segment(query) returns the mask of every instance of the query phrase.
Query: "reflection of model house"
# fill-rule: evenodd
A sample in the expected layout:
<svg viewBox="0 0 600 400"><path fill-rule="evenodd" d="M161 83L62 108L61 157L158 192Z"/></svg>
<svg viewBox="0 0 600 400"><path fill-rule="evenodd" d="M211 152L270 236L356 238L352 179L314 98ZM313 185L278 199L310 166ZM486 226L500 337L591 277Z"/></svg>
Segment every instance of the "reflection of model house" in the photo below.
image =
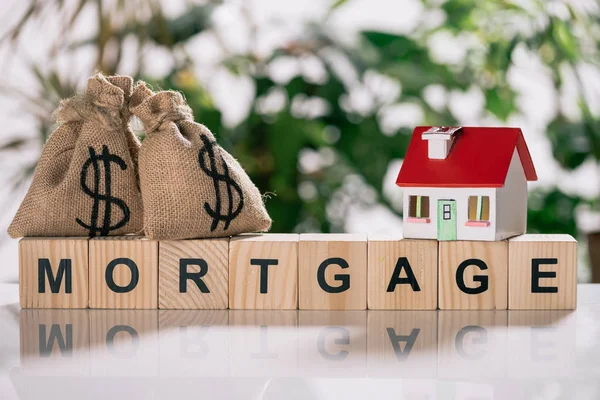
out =
<svg viewBox="0 0 600 400"><path fill-rule="evenodd" d="M536 172L521 130L516 128L464 127L460 128L432 127L417 127L414 131L406 156L397 179L397 185L404 188L404 237L445 240L477 240L494 241L525 233L527 216L527 181L537 181Z"/></svg>

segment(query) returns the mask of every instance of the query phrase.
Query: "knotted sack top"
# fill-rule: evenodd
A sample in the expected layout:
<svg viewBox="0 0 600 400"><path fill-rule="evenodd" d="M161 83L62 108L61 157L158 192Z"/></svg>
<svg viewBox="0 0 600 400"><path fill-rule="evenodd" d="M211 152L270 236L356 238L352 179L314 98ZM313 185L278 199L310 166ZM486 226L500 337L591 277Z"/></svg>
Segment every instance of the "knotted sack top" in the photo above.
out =
<svg viewBox="0 0 600 400"><path fill-rule="evenodd" d="M161 128L165 122L172 122L176 123L183 120L193 121L193 114L191 109L186 103L181 93L173 91L163 91L155 94L141 81L136 87L131 97L130 104L130 112L138 117L141 121L148 136Z"/></svg>
<svg viewBox="0 0 600 400"><path fill-rule="evenodd" d="M76 95L70 98L61 101L57 110L54 115L57 123L62 124L73 122L93 121L108 131L120 130L127 126L131 115L128 106L133 90L133 78L126 76L117 76L105 77L101 74L98 74L88 80L88 84L85 93Z"/></svg>

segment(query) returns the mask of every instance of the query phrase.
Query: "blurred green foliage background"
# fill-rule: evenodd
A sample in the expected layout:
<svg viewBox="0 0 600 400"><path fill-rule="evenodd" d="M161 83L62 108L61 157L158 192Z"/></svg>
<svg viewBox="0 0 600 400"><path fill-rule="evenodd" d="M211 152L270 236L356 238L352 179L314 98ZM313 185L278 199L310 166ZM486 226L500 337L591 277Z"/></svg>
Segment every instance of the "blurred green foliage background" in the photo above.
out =
<svg viewBox="0 0 600 400"><path fill-rule="evenodd" d="M581 75L581 65L598 67L600 27L597 7L576 7L573 1L502 1L474 0L422 1L423 13L443 16L441 23L419 24L404 34L373 30L361 31L354 38L342 38L330 29L330 20L351 2L342 0L332 2L323 16L308 22L295 36L265 53L252 46L258 32L249 9L252 3L237 4L244 25L248 27L250 44L244 52L230 52L222 45L225 55L221 62L232 74L251 79L254 95L248 114L235 126L226 125L204 81L195 71L195 61L185 44L199 35L210 33L221 43L220 32L215 29L213 16L222 6L222 2L188 2L186 11L178 16L166 15L163 2L155 0L114 1L96 0L30 0L24 13L12 16L13 24L2 40L17 44L23 30L51 14L61 19L62 36L51 52L75 52L84 47L94 47L95 69L108 74L119 73L127 40L137 39L138 65L134 74L157 88L182 90L197 119L215 132L218 142L238 159L261 190L271 194L267 204L275 232L343 230L348 204L382 205L400 216L401 207L384 193L384 177L391 163L404 157L412 128L386 129L383 120L393 112L392 104L412 104L422 110L419 125L455 125L459 123L447 104L439 107L426 100L425 91L433 85L451 91L479 90L483 95L485 112L491 121L505 123L521 109L508 77L516 52L526 50L538 55L559 94L563 88L566 73L573 78L567 84L576 86L578 117L565 116L560 107L546 128L555 160L566 170L576 169L589 159L600 160L600 122L585 95L586 78ZM5 86L4 91L25 104L36 120L39 135L14 135L0 142L0 154L17 153L29 146L40 148L54 128L51 114L60 99L71 95L82 82L32 62L29 68L37 83L37 93L24 93ZM529 219L529 231L549 233L558 232L579 235L575 214L578 207L596 208L597 200L564 193L556 186L531 192ZM348 75L358 82L389 80L402 86L388 98L373 94L367 107L353 107ZM431 56L430 40L442 31L458 40L471 42L459 63L443 63ZM270 71L277 62L291 59L316 61L323 72L317 79L301 72L286 80L275 79ZM144 74L144 44L167 51L172 59L170 71L161 78ZM23 162L9 177L15 192L27 186L36 162ZM94 14L95 34L82 38L70 34L83 14ZM304 168L300 157L312 153L320 160L314 168ZM343 190L349 178L358 184L353 191Z"/></svg>

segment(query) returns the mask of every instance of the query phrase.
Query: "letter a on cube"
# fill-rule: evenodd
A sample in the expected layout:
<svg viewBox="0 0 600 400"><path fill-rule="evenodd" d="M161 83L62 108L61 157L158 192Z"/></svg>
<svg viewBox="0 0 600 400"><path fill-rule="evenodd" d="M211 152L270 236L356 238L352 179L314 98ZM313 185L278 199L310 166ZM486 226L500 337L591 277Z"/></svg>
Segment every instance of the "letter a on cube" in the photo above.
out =
<svg viewBox="0 0 600 400"><path fill-rule="evenodd" d="M576 309L577 275L577 242L572 236L564 234L528 234L509 239L509 309Z"/></svg>
<svg viewBox="0 0 600 400"><path fill-rule="evenodd" d="M433 240L422 240L406 239L390 236L369 236L368 243L368 309L409 310L425 309L432 310L437 309L438 289L438 275L437 268L438 242Z"/></svg>
<svg viewBox="0 0 600 400"><path fill-rule="evenodd" d="M20 277L20 303L22 308L87 308L88 304L88 238L23 238L19 243Z"/></svg>

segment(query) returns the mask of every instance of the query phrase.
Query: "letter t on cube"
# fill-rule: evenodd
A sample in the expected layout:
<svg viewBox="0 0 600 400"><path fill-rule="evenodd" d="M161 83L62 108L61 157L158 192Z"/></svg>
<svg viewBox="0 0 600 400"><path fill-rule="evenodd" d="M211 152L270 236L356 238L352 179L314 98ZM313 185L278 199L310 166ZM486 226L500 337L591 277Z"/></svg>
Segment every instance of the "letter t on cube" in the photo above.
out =
<svg viewBox="0 0 600 400"><path fill-rule="evenodd" d="M231 309L298 309L298 234L245 234L232 237L229 250L229 301Z"/></svg>
<svg viewBox="0 0 600 400"><path fill-rule="evenodd" d="M20 303L22 308L88 308L88 238L43 238L23 238L19 243L20 277Z"/></svg>
<svg viewBox="0 0 600 400"><path fill-rule="evenodd" d="M300 309L309 310L365 310L367 294L367 236L360 234L301 234L299 245L299 295Z"/></svg>

